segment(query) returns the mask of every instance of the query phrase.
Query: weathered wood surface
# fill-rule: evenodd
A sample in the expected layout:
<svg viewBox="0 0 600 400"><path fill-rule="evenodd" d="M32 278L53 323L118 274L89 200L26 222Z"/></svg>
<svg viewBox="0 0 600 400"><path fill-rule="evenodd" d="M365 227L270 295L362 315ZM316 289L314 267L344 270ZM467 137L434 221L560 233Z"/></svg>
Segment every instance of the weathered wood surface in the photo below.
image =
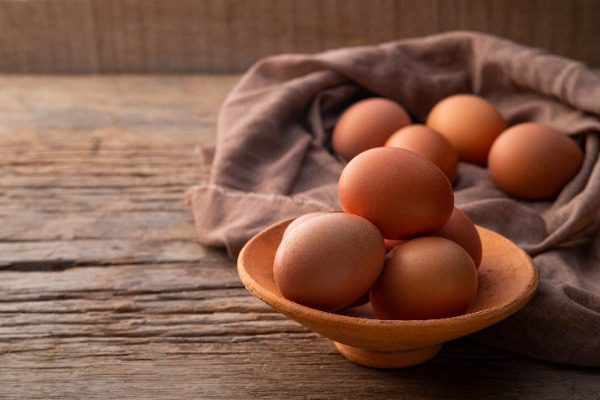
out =
<svg viewBox="0 0 600 400"><path fill-rule="evenodd" d="M341 399L392 398L415 399L588 399L600 397L600 375L598 370L568 367L530 360L464 339L447 344L439 356L425 365L398 371L380 371L360 367L343 360L331 343L278 314L249 294L240 283L233 263L221 251L204 248L195 242L191 215L183 200L183 192L207 173L199 167L197 145L213 140L217 106L235 81L236 76L190 77L2 77L0 82L0 399L103 398Z"/></svg>
<svg viewBox="0 0 600 400"><path fill-rule="evenodd" d="M121 72L241 72L262 56L284 52L312 52L344 46L374 43L453 30L472 30L492 33L599 66L600 8L595 0L268 0L1 0L0 5L0 72L30 73Z"/></svg>

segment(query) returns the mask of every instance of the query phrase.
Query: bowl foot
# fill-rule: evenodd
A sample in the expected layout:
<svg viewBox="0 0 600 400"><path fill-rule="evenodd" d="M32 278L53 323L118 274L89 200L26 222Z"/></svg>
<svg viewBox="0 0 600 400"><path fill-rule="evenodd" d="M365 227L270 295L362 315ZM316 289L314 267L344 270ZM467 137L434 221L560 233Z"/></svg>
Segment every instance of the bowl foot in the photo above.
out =
<svg viewBox="0 0 600 400"><path fill-rule="evenodd" d="M353 362L365 366L375 368L398 368L407 367L423 363L434 357L442 348L442 344L403 351L375 351L354 347L337 342L334 342L337 349L344 357Z"/></svg>

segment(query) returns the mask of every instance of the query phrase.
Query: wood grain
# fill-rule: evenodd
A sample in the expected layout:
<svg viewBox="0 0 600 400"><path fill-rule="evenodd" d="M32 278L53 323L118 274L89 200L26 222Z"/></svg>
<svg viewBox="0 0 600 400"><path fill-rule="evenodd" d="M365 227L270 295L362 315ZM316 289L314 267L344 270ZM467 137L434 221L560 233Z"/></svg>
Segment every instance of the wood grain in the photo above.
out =
<svg viewBox="0 0 600 400"><path fill-rule="evenodd" d="M600 8L594 0L489 0L482 1L464 0L297 0L104 0L1 0L0 5L0 72L30 73L111 72L241 72L263 56L287 52L313 52L345 46L369 44L454 30L472 30L491 33L586 62L594 66L600 66L597 38L600 34Z"/></svg>
<svg viewBox="0 0 600 400"><path fill-rule="evenodd" d="M186 188L206 176L206 170L199 167L197 145L213 141L217 108L238 76L154 77L5 77L0 77L0 291L0 399L104 399L108 398L213 399L363 399L367 398L444 399L587 399L600 397L598 370L575 368L533 361L465 339L447 344L438 357L421 366L405 370L381 371L359 367L343 359L329 341L312 333L263 304L242 288L233 263L222 251L200 247L194 240L192 217L182 198Z"/></svg>
<svg viewBox="0 0 600 400"><path fill-rule="evenodd" d="M427 364L407 370L381 371L359 367L344 360L329 341L315 335L273 311L241 288L234 269L226 259L211 263L205 262L154 266L138 265L72 268L59 272L2 272L0 307L2 322L0 329L0 394L12 398L144 398L305 399L364 398L463 399L473 398L520 399L595 398L598 394L597 371L568 368L526 360L465 340L448 344L439 356Z"/></svg>

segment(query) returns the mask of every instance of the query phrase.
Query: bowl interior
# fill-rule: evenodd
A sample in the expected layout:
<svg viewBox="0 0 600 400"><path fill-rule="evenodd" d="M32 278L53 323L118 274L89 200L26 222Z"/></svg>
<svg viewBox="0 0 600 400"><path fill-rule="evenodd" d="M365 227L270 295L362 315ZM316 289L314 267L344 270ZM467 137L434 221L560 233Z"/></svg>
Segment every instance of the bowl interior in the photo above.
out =
<svg viewBox="0 0 600 400"><path fill-rule="evenodd" d="M438 344L473 332L491 325L509 316L524 306L531 298L536 290L538 281L537 272L529 256L509 240L500 235L482 227L477 227L483 244L483 259L479 269L479 289L475 300L468 313L457 317L425 320L377 320L366 308L344 312L345 315L326 312L310 308L285 299L278 290L274 282L272 269L275 253L285 229L292 220L287 220L268 228L251 239L242 250L238 259L238 272L242 281L249 291L266 303L312 330L338 342L353 346L380 351L397 351Z"/></svg>

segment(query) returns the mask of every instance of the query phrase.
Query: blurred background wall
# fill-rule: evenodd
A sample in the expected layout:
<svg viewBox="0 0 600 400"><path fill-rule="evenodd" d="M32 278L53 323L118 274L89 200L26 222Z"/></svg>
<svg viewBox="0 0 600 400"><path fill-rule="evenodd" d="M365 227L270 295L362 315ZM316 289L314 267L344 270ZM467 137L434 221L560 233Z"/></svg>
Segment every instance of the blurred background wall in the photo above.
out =
<svg viewBox="0 0 600 400"><path fill-rule="evenodd" d="M286 52L312 52L344 46L374 43L458 29L493 33L528 45L545 48L552 52L580 60L596 67L600 66L600 0L229 0L0 0L0 72L31 73L123 73L241 72L262 56Z"/></svg>

